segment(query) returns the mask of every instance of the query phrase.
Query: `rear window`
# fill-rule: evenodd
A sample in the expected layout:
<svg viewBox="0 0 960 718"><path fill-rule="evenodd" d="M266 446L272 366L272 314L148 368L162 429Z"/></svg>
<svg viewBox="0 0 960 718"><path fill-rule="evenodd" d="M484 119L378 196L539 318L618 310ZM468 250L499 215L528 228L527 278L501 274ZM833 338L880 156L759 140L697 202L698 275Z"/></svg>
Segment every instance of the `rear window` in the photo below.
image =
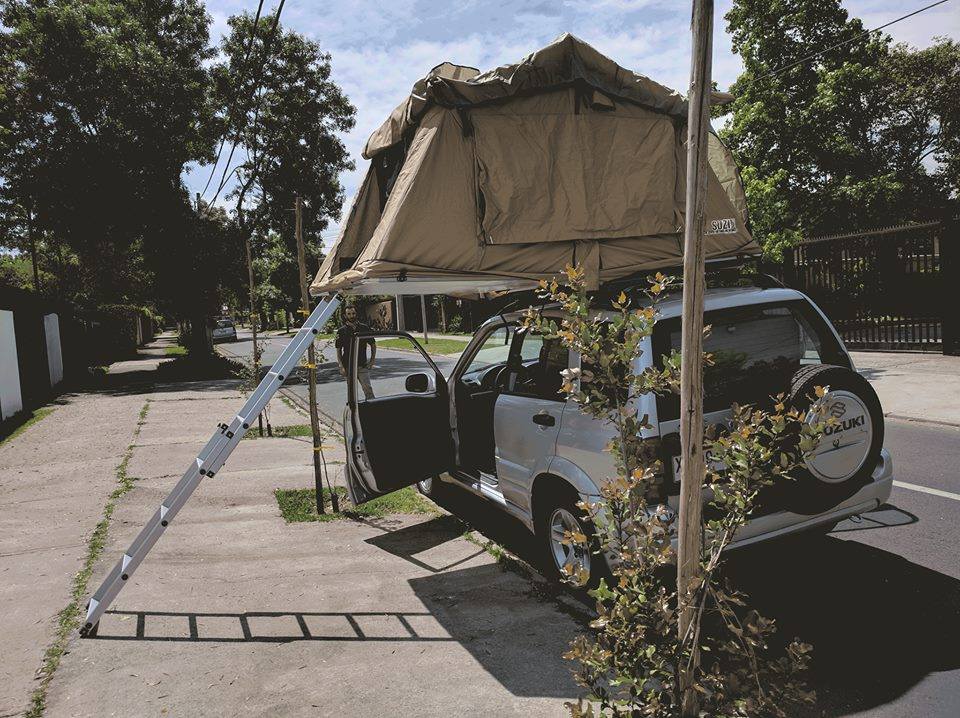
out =
<svg viewBox="0 0 960 718"><path fill-rule="evenodd" d="M215 323L217 328L233 328L234 324L231 320L219 320Z"/></svg>
<svg viewBox="0 0 960 718"><path fill-rule="evenodd" d="M849 363L837 340L819 315L804 301L747 306L707 312L704 321L713 328L704 342L704 351L712 355L713 365L704 368L704 409L707 413L728 409L733 403L762 405L768 402L770 397L788 390L791 377L804 365L826 363L849 367ZM681 330L679 317L657 323L654 333L654 351L658 364L662 367L662 357L681 346ZM679 419L679 396L672 396L658 398L658 412L660 422Z"/></svg>

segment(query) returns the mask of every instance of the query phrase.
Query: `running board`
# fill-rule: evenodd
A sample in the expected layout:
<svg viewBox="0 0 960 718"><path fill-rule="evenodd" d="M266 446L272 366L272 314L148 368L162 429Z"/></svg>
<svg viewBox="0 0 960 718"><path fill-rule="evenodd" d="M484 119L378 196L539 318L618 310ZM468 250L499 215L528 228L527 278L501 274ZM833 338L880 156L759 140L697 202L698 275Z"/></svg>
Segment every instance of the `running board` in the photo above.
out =
<svg viewBox="0 0 960 718"><path fill-rule="evenodd" d="M214 478L255 419L282 385L285 379L340 304L340 297L334 296L317 305L230 424L219 423L216 431L176 485L90 599L81 635L91 635L103 614L194 491L204 477Z"/></svg>

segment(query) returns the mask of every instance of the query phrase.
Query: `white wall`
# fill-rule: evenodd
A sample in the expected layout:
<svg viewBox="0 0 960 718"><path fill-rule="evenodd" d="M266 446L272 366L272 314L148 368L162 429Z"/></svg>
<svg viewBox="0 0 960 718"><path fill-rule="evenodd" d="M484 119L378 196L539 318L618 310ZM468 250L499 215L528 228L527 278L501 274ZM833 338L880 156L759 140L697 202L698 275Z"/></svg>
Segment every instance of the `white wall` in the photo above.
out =
<svg viewBox="0 0 960 718"><path fill-rule="evenodd" d="M63 366L58 314L52 313L43 316L50 382L51 389L63 380Z"/></svg>
<svg viewBox="0 0 960 718"><path fill-rule="evenodd" d="M5 419L20 411L22 407L22 402L13 312L5 310L0 310L0 418Z"/></svg>

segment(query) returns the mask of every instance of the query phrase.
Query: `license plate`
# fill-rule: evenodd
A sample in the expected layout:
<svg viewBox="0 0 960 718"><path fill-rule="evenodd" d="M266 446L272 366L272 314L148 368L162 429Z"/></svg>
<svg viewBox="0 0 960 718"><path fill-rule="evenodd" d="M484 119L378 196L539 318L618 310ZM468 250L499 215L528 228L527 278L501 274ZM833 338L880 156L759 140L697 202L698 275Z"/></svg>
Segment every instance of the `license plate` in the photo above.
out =
<svg viewBox="0 0 960 718"><path fill-rule="evenodd" d="M680 483L681 479L681 455L676 455L672 457L671 462L674 480L676 483ZM725 466L720 462L716 461L712 463L711 468L719 473L724 472Z"/></svg>

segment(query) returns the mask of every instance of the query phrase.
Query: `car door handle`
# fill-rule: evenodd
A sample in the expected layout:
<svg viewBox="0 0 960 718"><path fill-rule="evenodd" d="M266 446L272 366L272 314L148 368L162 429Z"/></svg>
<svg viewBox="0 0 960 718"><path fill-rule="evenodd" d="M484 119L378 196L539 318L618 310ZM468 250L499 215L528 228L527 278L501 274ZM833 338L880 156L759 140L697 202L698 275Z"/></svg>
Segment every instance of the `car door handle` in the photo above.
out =
<svg viewBox="0 0 960 718"><path fill-rule="evenodd" d="M556 422L555 417L545 411L543 411L536 414L531 418L533 422L541 426L547 427L554 426Z"/></svg>

